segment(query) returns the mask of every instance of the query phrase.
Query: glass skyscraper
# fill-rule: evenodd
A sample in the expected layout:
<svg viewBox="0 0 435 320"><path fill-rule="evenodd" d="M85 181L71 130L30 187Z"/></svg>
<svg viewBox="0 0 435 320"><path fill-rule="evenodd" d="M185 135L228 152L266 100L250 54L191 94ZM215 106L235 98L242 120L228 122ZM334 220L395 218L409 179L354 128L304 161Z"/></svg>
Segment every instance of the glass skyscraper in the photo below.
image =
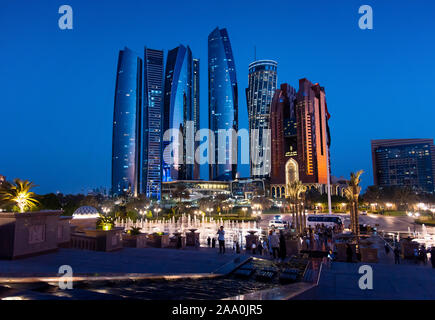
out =
<svg viewBox="0 0 435 320"><path fill-rule="evenodd" d="M199 126L199 60L193 59L191 49L181 45L168 52L165 74L164 99L164 128L165 132L170 129L178 129L181 134L180 136L171 138L173 143L178 143L180 148L167 148L171 141L164 141L164 159L173 159L173 163L164 162L163 171L163 181L184 180L191 180L195 178L195 162L194 155L196 143L195 142L195 133Z"/></svg>
<svg viewBox="0 0 435 320"><path fill-rule="evenodd" d="M231 180L235 178L237 167L237 151L237 139L227 139L227 143L218 143L218 131L231 129L238 130L238 92L236 76L235 64L227 30L216 28L208 35L208 67L209 113L209 129L214 133L216 140L214 144L210 141L210 150L209 159L210 163L209 180ZM225 163L218 162L221 157L225 157Z"/></svg>
<svg viewBox="0 0 435 320"><path fill-rule="evenodd" d="M248 111L250 139L250 166L251 176L257 178L263 178L268 177L271 169L270 154L270 135L266 135L263 141L263 133L270 128L270 107L277 85L277 62L270 60L260 60L254 62L249 65L249 84L246 90L247 107ZM253 129L258 129L258 138L254 139L255 143L251 140ZM260 159L264 159L265 163L258 163Z"/></svg>
<svg viewBox="0 0 435 320"><path fill-rule="evenodd" d="M162 124L163 120L162 116L163 106L163 51L146 48L144 50L144 79L143 112L142 122L143 120L142 158L141 193L145 193L148 198L161 199L162 168Z"/></svg>
<svg viewBox="0 0 435 320"><path fill-rule="evenodd" d="M127 48L119 52L115 92L113 124L112 149L112 184L111 191L113 195L128 194L136 196L139 191L139 182L140 170L138 165L140 158L140 146L142 91L142 61L135 52Z"/></svg>

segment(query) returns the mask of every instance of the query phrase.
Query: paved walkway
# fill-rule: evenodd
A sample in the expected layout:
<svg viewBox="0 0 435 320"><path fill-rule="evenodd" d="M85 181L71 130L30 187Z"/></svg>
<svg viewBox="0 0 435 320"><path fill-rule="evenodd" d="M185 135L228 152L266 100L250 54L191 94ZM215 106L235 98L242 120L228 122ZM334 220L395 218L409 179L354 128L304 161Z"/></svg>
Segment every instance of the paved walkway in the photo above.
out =
<svg viewBox="0 0 435 320"><path fill-rule="evenodd" d="M237 255L232 253L228 253L223 255L217 253L217 249L202 248L200 249L186 249L182 250L170 249L144 248L145 249L133 248L126 248L115 252L100 252L72 249L60 249L56 252L28 258L15 260L0 260L0 275L14 274L18 275L31 274L56 274L61 265L70 265L75 273L146 273L157 274L210 273L239 257L246 257L243 255Z"/></svg>
<svg viewBox="0 0 435 320"><path fill-rule="evenodd" d="M406 299L435 299L435 269L409 265L368 264L373 267L373 290L361 290L358 283L361 276L358 272L359 267L364 264L334 262L330 269L324 268L322 272L318 286L296 297L297 300L304 299L319 299L324 300L335 299L352 300L371 299L375 300Z"/></svg>
<svg viewBox="0 0 435 320"><path fill-rule="evenodd" d="M378 248L379 263L355 263L333 262L330 268L323 268L319 281L319 285L296 297L297 300L304 299L319 299L323 300L336 299L353 300L370 299L379 300L402 299L435 299L435 269L432 268L430 262L426 265L417 265L412 261L406 260L402 260L400 265L394 265L394 255L391 250L387 256L384 249L384 240L378 236L372 236L369 240L373 242L373 247ZM358 283L361 276L358 271L361 265L370 265L373 269L373 290L361 290Z"/></svg>

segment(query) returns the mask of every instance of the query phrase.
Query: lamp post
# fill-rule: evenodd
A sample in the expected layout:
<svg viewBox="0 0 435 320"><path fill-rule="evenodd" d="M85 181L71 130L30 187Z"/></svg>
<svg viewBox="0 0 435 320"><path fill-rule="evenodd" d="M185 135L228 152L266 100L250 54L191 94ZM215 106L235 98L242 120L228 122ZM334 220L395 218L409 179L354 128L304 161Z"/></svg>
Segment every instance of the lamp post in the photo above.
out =
<svg viewBox="0 0 435 320"><path fill-rule="evenodd" d="M162 209L158 207L154 209L155 214L156 212L157 218L159 214L159 213L161 210Z"/></svg>

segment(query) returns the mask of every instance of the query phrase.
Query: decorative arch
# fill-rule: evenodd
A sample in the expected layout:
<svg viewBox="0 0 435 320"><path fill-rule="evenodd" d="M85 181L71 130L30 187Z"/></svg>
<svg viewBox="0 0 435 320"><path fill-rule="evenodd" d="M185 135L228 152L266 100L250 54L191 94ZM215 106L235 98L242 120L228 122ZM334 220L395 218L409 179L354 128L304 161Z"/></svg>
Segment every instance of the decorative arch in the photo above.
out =
<svg viewBox="0 0 435 320"><path fill-rule="evenodd" d="M299 180L299 170L297 161L292 158L291 158L286 162L285 167L285 177L286 185L290 184L291 182Z"/></svg>

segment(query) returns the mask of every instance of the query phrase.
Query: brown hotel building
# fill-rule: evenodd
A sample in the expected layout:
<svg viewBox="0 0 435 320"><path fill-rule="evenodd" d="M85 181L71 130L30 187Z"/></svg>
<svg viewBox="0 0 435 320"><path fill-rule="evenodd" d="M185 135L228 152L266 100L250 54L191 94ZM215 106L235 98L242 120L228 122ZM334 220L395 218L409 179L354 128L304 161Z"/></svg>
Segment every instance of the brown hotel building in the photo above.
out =
<svg viewBox="0 0 435 320"><path fill-rule="evenodd" d="M272 197L279 198L285 195L285 185L294 180L300 180L309 186L317 189L321 192L325 191L329 172L327 162L329 158L330 135L328 123L330 116L328 112L325 97L325 89L318 84L312 84L308 79L299 79L299 90L297 94L293 88L287 84L282 84L280 88L276 91L272 100L270 111L272 141L271 146L271 173L270 180Z"/></svg>

